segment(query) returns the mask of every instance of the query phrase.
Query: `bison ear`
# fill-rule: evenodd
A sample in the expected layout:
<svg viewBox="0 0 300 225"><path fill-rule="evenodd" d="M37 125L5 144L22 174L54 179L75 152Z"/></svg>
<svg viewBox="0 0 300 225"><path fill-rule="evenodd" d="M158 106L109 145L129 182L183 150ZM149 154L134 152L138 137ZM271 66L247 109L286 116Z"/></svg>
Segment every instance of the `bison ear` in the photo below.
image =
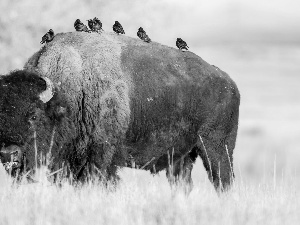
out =
<svg viewBox="0 0 300 225"><path fill-rule="evenodd" d="M39 95L40 100L45 103L46 103L53 97L54 93L53 94L54 85L50 79L46 77L40 79L43 79L45 81L46 85L46 90L45 90L41 93Z"/></svg>

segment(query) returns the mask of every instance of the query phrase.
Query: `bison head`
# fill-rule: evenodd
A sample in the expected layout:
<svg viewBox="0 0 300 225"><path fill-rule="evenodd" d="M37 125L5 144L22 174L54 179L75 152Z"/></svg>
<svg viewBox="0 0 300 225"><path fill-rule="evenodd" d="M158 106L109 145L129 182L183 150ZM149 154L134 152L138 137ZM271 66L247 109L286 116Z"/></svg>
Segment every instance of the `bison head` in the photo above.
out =
<svg viewBox="0 0 300 225"><path fill-rule="evenodd" d="M52 137L56 126L61 122L67 111L66 103L62 101L57 93L57 89L53 83L47 78L41 78L38 74L24 70L19 70L4 76L0 77L0 158L6 169L13 171L18 168L26 171L27 168L33 168L42 162L45 153L49 151L51 145L57 148L57 143Z"/></svg>

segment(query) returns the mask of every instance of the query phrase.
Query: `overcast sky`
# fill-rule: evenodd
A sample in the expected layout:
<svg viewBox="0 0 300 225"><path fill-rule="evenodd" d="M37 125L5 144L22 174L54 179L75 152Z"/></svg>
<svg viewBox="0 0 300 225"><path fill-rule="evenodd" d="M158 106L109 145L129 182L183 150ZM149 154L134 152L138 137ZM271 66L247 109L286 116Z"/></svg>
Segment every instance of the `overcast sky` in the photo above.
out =
<svg viewBox="0 0 300 225"><path fill-rule="evenodd" d="M123 24L129 35L135 36L136 30L139 26L143 26L152 38L161 42L171 44L176 37L181 37L184 39L188 39L193 42L199 42L204 41L205 43L226 42L257 42L261 41L266 42L298 42L300 29L300 0L204 0L146 0L128 1L116 0L106 4L101 11L106 29L111 29L110 25L114 20L118 20Z"/></svg>
<svg viewBox="0 0 300 225"><path fill-rule="evenodd" d="M178 36L187 39L195 45L200 44L219 43L230 42L228 43L253 42L277 43L284 42L299 42L300 38L300 0L105 0L87 0L83 1L65 0L54 0L50 1L42 0L23 0L22 3L12 3L16 1L2 0L11 6L7 9L3 10L5 14L10 14L0 19L14 20L15 18L17 23L30 23L45 27L46 32L50 27L59 32L74 31L73 24L75 19L79 18L85 21L96 16L103 22L104 30L110 31L113 23L117 19L123 26L127 35L135 37L137 29L142 26L153 40L170 45L174 45L174 41Z"/></svg>

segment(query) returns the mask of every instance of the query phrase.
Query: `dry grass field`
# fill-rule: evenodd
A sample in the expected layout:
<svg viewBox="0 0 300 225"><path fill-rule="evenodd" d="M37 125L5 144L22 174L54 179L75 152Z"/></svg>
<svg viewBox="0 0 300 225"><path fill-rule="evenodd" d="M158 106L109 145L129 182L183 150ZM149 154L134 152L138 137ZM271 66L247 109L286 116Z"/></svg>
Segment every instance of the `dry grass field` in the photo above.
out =
<svg viewBox="0 0 300 225"><path fill-rule="evenodd" d="M96 183L90 183L82 187L75 187L65 182L60 188L47 181L43 169L37 177L39 183L34 184L12 185L13 181L0 165L0 225L17 224L169 224L300 224L300 218L300 89L300 43L294 40L300 37L293 31L297 23L292 19L300 19L292 9L296 1L289 0L291 14L287 14L280 6L280 0L276 0L277 8L272 8L277 20L272 21L271 17L258 17L264 14L267 4L262 4L262 8L258 9L253 24L239 25L241 29L238 37L227 36L218 43L210 42L210 36L200 35L197 40L185 34L184 39L190 44L191 50L211 64L216 65L229 74L236 82L241 93L240 124L236 148L234 154L234 169L236 177L234 186L228 193L218 196L209 182L200 159L196 163L193 173L194 188L188 197L180 190L171 190L164 173L154 177L144 171L125 169L120 171L121 182L116 189L109 190ZM28 57L38 50L41 36L51 27L59 32L72 30L73 21L76 16L87 19L89 11L94 16L103 13L103 22L111 23L110 18L118 13L128 27L129 36L135 36L134 31L136 23L125 14L115 1L109 5L103 4L106 9L117 9L112 15L102 10L97 13L95 9L101 5L96 1L89 1L91 6L81 3L76 4L68 0L58 8L56 0L49 8L46 1L19 2L6 0L0 2L0 8L3 13L0 17L0 27L2 31L0 35L0 73L4 74L23 65ZM159 39L160 27L155 31L159 18L150 23L144 22L149 31L153 30L152 39L173 46L172 42L163 34ZM138 16L145 14L144 21L152 19L141 4L134 1L135 8L123 8ZM249 15L252 8L247 6L235 9L243 12L240 16L243 22L243 15ZM222 5L215 10L222 16L227 16L227 6ZM226 17L225 22L213 20L211 24L221 27L232 21ZM205 33L225 35L226 27L215 33L205 26ZM215 6L212 2L207 13L203 7L199 10L204 13L201 18L209 15ZM157 10L157 14L161 16L162 9L145 1L151 10ZM259 28L257 34L254 27L256 22ZM169 35L178 35L173 31L169 31ZM66 13L74 11L74 16ZM109 25L103 29L110 31ZM172 30L176 23L167 29ZM270 31L267 35L261 31ZM234 5L235 1L227 0ZM33 10L37 14L29 14ZM174 22L179 20L173 16ZM272 33L276 38L271 39ZM144 9L139 12L138 7Z"/></svg>

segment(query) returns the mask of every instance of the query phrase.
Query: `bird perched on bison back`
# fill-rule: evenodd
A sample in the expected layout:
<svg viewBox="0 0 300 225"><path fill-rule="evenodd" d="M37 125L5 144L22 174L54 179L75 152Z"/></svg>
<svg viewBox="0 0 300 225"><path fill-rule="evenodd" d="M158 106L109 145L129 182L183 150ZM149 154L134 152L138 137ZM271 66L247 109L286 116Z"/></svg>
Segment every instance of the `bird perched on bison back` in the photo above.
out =
<svg viewBox="0 0 300 225"><path fill-rule="evenodd" d="M189 46L188 48L187 43L180 38L177 38L176 45L181 51L183 49L188 50Z"/></svg>
<svg viewBox="0 0 300 225"><path fill-rule="evenodd" d="M121 24L117 21L115 21L115 24L113 26L113 31L117 33L118 34L125 34L124 30Z"/></svg>
<svg viewBox="0 0 300 225"><path fill-rule="evenodd" d="M86 25L81 22L80 19L77 19L74 24L74 27L76 31L83 32L89 32L89 30Z"/></svg>
<svg viewBox="0 0 300 225"><path fill-rule="evenodd" d="M142 27L141 26L138 30L137 35L140 39L144 41L149 43L150 41L151 43L151 40L146 33Z"/></svg>
<svg viewBox="0 0 300 225"><path fill-rule="evenodd" d="M92 19L87 20L88 22L88 27L92 30L94 26L94 23Z"/></svg>
<svg viewBox="0 0 300 225"><path fill-rule="evenodd" d="M95 25L94 25L96 30L102 30L103 32L102 26L102 22L96 17L92 20L94 20Z"/></svg>
<svg viewBox="0 0 300 225"><path fill-rule="evenodd" d="M51 29L42 37L42 41L40 43L42 44L47 43L52 41L54 37L54 31Z"/></svg>
<svg viewBox="0 0 300 225"><path fill-rule="evenodd" d="M102 33L100 32L103 31L102 26L102 22L96 17L93 19L88 20L88 24L89 28L93 31L92 32Z"/></svg>

